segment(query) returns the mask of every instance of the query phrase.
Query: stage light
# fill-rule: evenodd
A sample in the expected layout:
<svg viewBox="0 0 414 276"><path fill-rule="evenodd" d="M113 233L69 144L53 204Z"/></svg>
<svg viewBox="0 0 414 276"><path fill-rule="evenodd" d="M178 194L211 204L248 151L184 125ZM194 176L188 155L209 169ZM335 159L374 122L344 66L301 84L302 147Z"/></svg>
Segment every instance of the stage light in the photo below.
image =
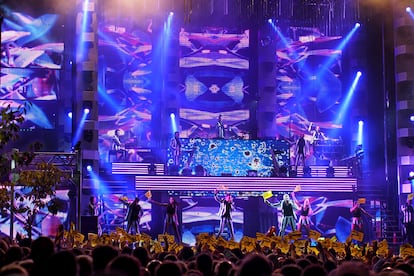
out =
<svg viewBox="0 0 414 276"><path fill-rule="evenodd" d="M85 114L89 114L90 113L90 109L89 108L85 108L84 111Z"/></svg>
<svg viewBox="0 0 414 276"><path fill-rule="evenodd" d="M357 22L356 24L355 22L355 28L359 28L361 25L361 24Z"/></svg>
<svg viewBox="0 0 414 276"><path fill-rule="evenodd" d="M269 18L268 21L268 23L272 23L272 19Z"/></svg>
<svg viewBox="0 0 414 276"><path fill-rule="evenodd" d="M412 177L410 178L414 177L414 171L410 171L409 173L409 177Z"/></svg>
<svg viewBox="0 0 414 276"><path fill-rule="evenodd" d="M86 168L88 172L91 172L92 170L92 166L90 165L89 164Z"/></svg>
<svg viewBox="0 0 414 276"><path fill-rule="evenodd" d="M67 115L71 120L73 116L73 113L72 112L68 112Z"/></svg>
<svg viewBox="0 0 414 276"><path fill-rule="evenodd" d="M169 16L173 16L174 14L175 13L171 11L169 14Z"/></svg>
<svg viewBox="0 0 414 276"><path fill-rule="evenodd" d="M357 145L362 145L363 143L363 127L364 123L361 119L358 123L358 127L357 140Z"/></svg>
<svg viewBox="0 0 414 276"><path fill-rule="evenodd" d="M334 167L330 166L326 169L326 177L332 177L330 178L334 177L335 171Z"/></svg>
<svg viewBox="0 0 414 276"><path fill-rule="evenodd" d="M175 114L173 113L171 113L170 116L173 120L175 118Z"/></svg>
<svg viewBox="0 0 414 276"><path fill-rule="evenodd" d="M407 6L406 11L410 16L413 20L414 18L414 14L411 8L412 7L408 7Z"/></svg>
<svg viewBox="0 0 414 276"><path fill-rule="evenodd" d="M356 74L357 77L361 77L362 76L362 72L360 71L359 70Z"/></svg>
<svg viewBox="0 0 414 276"><path fill-rule="evenodd" d="M151 163L148 167L148 175L156 175L156 165L153 163Z"/></svg>
<svg viewBox="0 0 414 276"><path fill-rule="evenodd" d="M312 177L312 171L311 167L307 166L305 166L303 170L303 176L306 177Z"/></svg>
<svg viewBox="0 0 414 276"><path fill-rule="evenodd" d="M414 122L414 115L411 115L410 117L410 121L413 122Z"/></svg>

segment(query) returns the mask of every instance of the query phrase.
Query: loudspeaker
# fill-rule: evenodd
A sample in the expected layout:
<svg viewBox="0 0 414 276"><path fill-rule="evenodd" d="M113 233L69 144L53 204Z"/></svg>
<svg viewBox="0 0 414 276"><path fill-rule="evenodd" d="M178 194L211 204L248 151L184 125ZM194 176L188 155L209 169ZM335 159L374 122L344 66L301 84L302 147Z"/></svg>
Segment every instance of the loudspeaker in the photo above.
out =
<svg viewBox="0 0 414 276"><path fill-rule="evenodd" d="M93 233L97 234L98 232L98 217L96 216L81 216L81 233L87 237L88 233Z"/></svg>

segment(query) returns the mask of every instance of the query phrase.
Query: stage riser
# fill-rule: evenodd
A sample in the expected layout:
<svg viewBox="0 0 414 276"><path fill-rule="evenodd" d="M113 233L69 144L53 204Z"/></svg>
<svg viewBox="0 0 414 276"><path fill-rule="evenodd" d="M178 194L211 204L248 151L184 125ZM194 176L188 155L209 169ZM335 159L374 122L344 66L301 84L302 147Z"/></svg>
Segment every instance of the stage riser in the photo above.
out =
<svg viewBox="0 0 414 276"><path fill-rule="evenodd" d="M112 174L134 175L149 175L148 168L151 164L152 163L124 163L118 162L116 163L112 163ZM164 175L165 173L165 168L164 164L160 163L154 163L157 175Z"/></svg>
<svg viewBox="0 0 414 276"><path fill-rule="evenodd" d="M112 163L112 174L131 175L148 175L148 168L152 163L122 163L118 162L116 163ZM321 178L326 177L326 171L328 167L324 166L310 166L311 172L311 177L319 177ZM349 177L349 171L348 167L344 166L334 166L334 176L339 178L344 177ZM158 175L163 175L166 173L164 164L160 163L155 163L156 173ZM304 175L302 166L298 166L297 177L301 177Z"/></svg>
<svg viewBox="0 0 414 276"><path fill-rule="evenodd" d="M276 178L250 177L210 177L156 176L147 177L143 176L135 176L135 186L136 190L194 191L211 191L220 187L230 191L259 192L271 190L277 192L293 191L297 184L301 186L302 191L307 192L336 192L340 193L347 192L352 192L356 189L357 181L355 178Z"/></svg>

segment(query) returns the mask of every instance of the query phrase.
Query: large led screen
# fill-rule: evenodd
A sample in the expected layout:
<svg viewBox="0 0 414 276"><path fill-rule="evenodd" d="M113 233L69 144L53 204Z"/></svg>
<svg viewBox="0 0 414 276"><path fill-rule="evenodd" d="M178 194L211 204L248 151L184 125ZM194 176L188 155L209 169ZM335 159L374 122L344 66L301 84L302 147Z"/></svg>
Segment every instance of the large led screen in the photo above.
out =
<svg viewBox="0 0 414 276"><path fill-rule="evenodd" d="M225 138L243 138L248 135L248 124L250 116L248 105L250 98L248 94L249 82L249 30L237 32L224 28L207 28L194 32L183 28L179 34L180 52L180 64L182 83L180 94L180 129L182 137L197 138L195 137L210 138L217 137L215 126L219 115L222 115L222 119L225 126Z"/></svg>
<svg viewBox="0 0 414 276"><path fill-rule="evenodd" d="M111 148L113 135L116 129L120 129L121 141L127 149L146 148L150 146L151 136L152 98L151 78L152 72L152 21L136 18L128 20L116 20L116 23L109 19L102 18L99 28L99 74L100 82L98 86L99 96L99 129L100 141L99 148L102 160L106 160L107 153Z"/></svg>
<svg viewBox="0 0 414 276"><path fill-rule="evenodd" d="M284 31L277 26L274 27L279 31L273 34L273 42L276 46L274 57L276 68L275 72L276 84L277 104L274 108L276 115L277 132L287 138L291 133L310 135L317 125L332 139L340 139L339 129L343 126L339 116L339 109L343 98L342 83L342 69L341 56L342 52L338 47L341 41L341 37L330 37L324 36L314 28L289 27Z"/></svg>
<svg viewBox="0 0 414 276"><path fill-rule="evenodd" d="M57 102L62 98L59 94L60 70L63 62L64 50L62 17L58 14L48 13L42 9L36 10L30 9L22 2L21 7L17 8L13 5L1 4L0 8L2 15L1 35L0 102L0 108L10 107L16 109L26 104L25 121L21 126L25 131L30 131L48 129L55 129L57 125Z"/></svg>

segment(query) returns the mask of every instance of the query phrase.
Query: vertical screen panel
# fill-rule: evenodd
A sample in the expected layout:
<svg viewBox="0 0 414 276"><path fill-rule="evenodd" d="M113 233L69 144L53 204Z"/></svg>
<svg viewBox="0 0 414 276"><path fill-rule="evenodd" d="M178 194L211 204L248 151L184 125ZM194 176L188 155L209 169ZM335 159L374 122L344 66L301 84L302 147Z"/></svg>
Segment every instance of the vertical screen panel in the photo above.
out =
<svg viewBox="0 0 414 276"><path fill-rule="evenodd" d="M179 34L180 48L181 52L180 63L182 82L182 89L180 93L180 120L181 136L192 138L196 137L211 138L217 137L216 130L216 122L220 113L225 127L225 138L236 138L248 134L249 108L248 86L249 58L248 54L249 44L249 29L237 33L224 28L206 28L197 32L191 32L183 28Z"/></svg>

